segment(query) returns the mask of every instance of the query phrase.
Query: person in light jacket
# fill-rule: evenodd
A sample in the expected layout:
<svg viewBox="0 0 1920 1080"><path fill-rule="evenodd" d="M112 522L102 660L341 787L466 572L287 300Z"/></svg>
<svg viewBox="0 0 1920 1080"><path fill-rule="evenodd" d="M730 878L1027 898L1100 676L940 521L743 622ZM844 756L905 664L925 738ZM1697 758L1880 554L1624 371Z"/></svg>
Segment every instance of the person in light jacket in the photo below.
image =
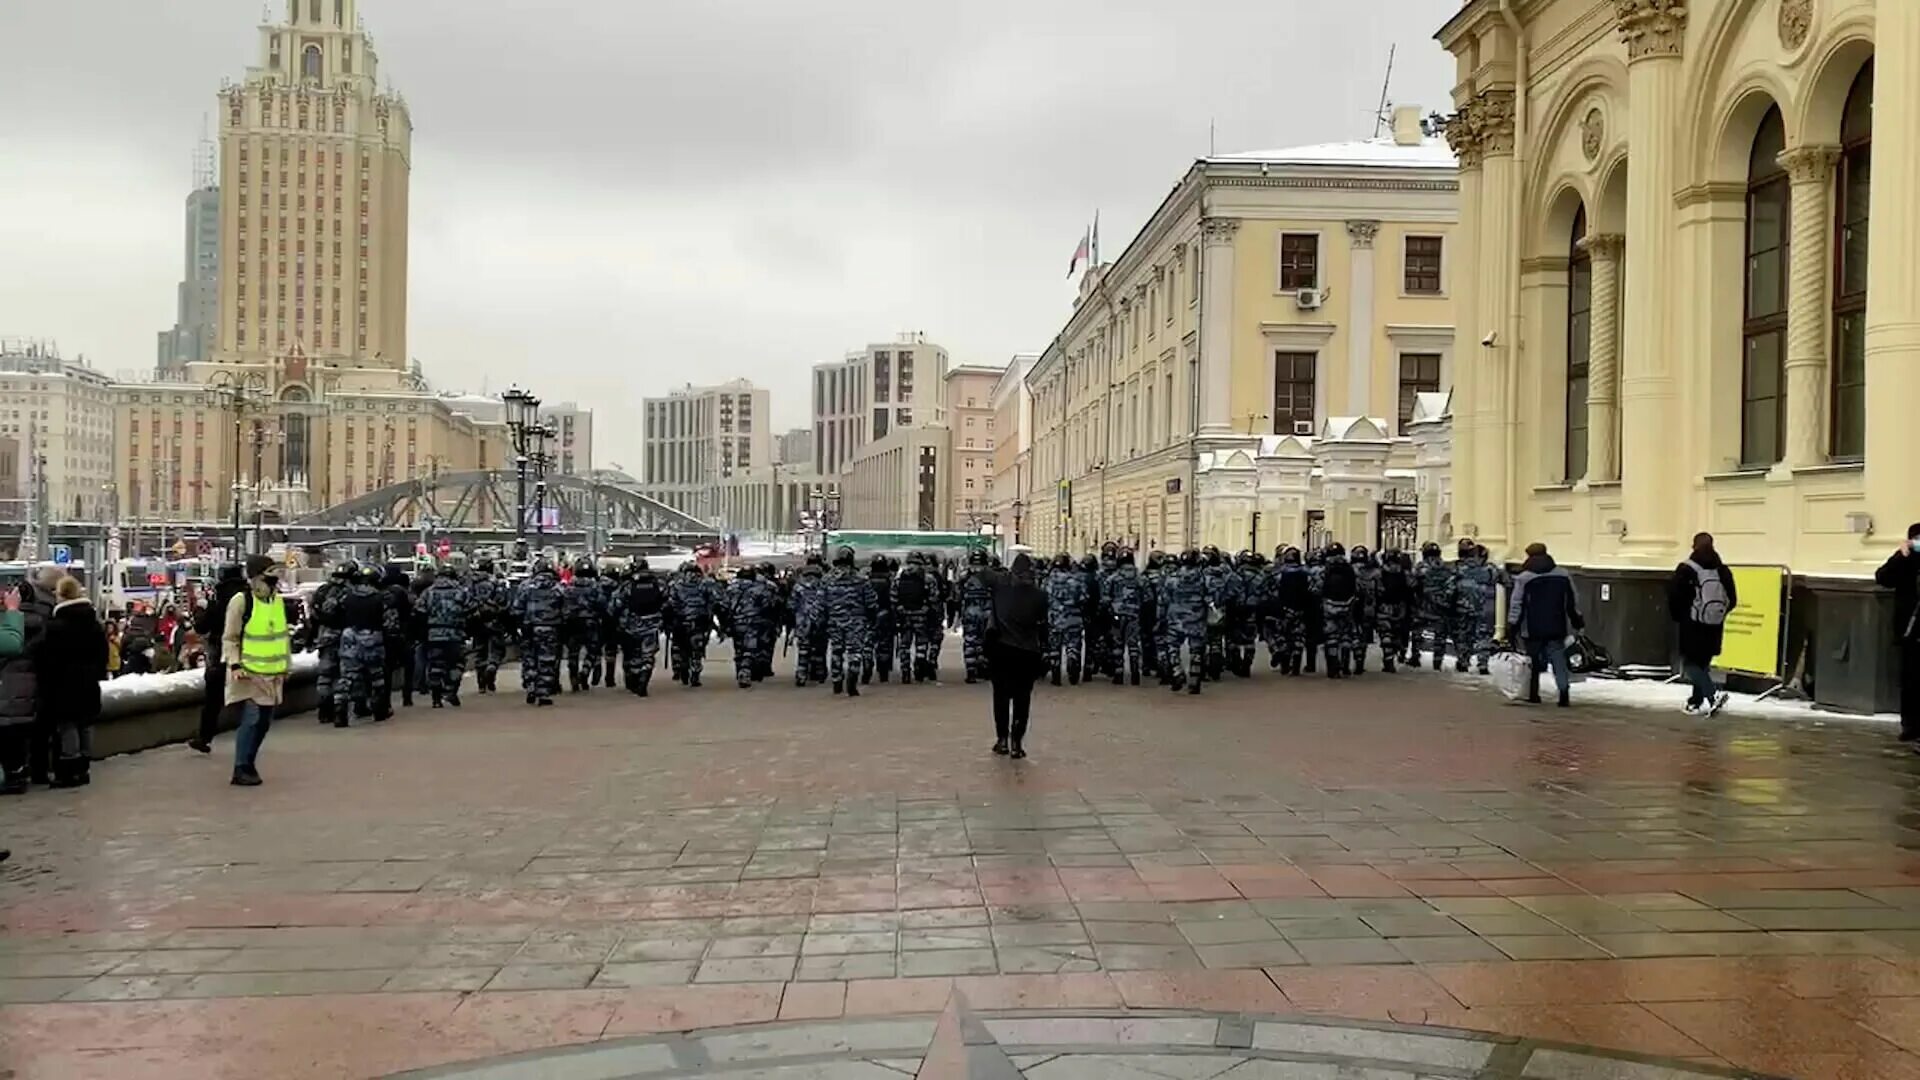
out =
<svg viewBox="0 0 1920 1080"><path fill-rule="evenodd" d="M285 605L277 589L278 566L267 556L249 556L244 567L249 589L232 597L226 607L221 654L228 673L225 695L227 704L240 706L240 722L236 737L235 760L231 783L237 786L258 786L263 782L256 767L256 758L270 727L274 712L282 702L291 662L291 650Z"/></svg>
<svg viewBox="0 0 1920 1080"><path fill-rule="evenodd" d="M1571 675L1566 652L1566 639L1585 627L1571 578L1555 563L1544 544L1535 542L1526 548L1527 558L1515 583L1509 607L1509 625L1523 642L1531 662L1528 702L1540 703L1539 686L1543 668L1551 665L1559 692L1558 706L1569 707Z"/></svg>

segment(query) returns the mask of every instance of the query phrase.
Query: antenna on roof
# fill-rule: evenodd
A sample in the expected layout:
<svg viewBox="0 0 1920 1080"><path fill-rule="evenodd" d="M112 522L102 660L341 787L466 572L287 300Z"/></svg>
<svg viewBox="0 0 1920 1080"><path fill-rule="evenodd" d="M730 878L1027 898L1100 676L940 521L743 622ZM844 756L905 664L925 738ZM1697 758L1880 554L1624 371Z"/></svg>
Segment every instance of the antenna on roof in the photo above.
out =
<svg viewBox="0 0 1920 1080"><path fill-rule="evenodd" d="M1214 120L1210 117L1209 124L1209 158L1213 157L1217 155L1216 138L1216 126Z"/></svg>
<svg viewBox="0 0 1920 1080"><path fill-rule="evenodd" d="M1380 99L1375 114L1375 125L1372 136L1374 139L1380 137L1383 126L1391 131L1391 112L1389 94L1391 78L1397 46L1395 43L1390 48Z"/></svg>

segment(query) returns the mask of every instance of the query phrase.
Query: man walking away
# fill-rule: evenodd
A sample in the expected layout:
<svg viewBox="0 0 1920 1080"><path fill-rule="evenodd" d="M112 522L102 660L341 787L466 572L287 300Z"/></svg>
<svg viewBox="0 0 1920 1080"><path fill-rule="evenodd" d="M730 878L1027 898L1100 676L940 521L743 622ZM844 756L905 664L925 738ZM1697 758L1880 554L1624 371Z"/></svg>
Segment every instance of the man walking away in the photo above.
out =
<svg viewBox="0 0 1920 1080"><path fill-rule="evenodd" d="M1711 534L1703 532L1694 536L1691 556L1677 566L1669 582L1668 601L1670 617L1676 622L1683 673L1693 687L1684 711L1692 715L1714 716L1724 707L1729 696L1714 683L1711 673L1712 660L1722 649L1724 626L1728 614L1738 605L1734 577L1715 550Z"/></svg>
<svg viewBox="0 0 1920 1080"><path fill-rule="evenodd" d="M1051 648L1048 592L1038 584L1033 560L1025 552L1015 556L1010 573L991 569L984 574L990 585L992 611L985 637L987 674L992 684L996 740L991 751L1018 759L1025 758L1024 742L1028 728L1033 686L1048 664L1043 652Z"/></svg>
<svg viewBox="0 0 1920 1080"><path fill-rule="evenodd" d="M242 567L236 563L223 566L211 600L195 617L194 628L205 644L207 654L204 669L204 692L197 735L187 745L203 754L211 754L211 741L217 733L219 718L225 707L226 667L221 652L226 606L233 597L247 590ZM310 621L317 617L317 613L310 610L308 617Z"/></svg>
<svg viewBox="0 0 1920 1080"><path fill-rule="evenodd" d="M277 565L265 555L248 556L245 569L250 589L233 597L226 606L221 654L228 668L226 704L240 706L240 721L235 744L235 760L231 783L237 786L259 786L262 782L255 763L277 708L282 702L291 653L285 605L277 590ZM344 724L344 711L337 722Z"/></svg>
<svg viewBox="0 0 1920 1080"><path fill-rule="evenodd" d="M1900 649L1901 693L1900 700L1901 732L1899 737L1902 742L1920 741L1920 522L1909 526L1906 541L1875 574L1876 582L1895 592L1895 633Z"/></svg>
<svg viewBox="0 0 1920 1080"><path fill-rule="evenodd" d="M459 688L464 675L466 630L472 616L468 589L451 567L438 573L422 594L420 606L425 616L425 647L427 654L427 682L433 708L441 708L443 704L460 707Z"/></svg>
<svg viewBox="0 0 1920 1080"><path fill-rule="evenodd" d="M611 603L610 611L620 631L625 689L637 696L646 697L657 656L667 600L666 588L643 558L635 560L626 579L622 582Z"/></svg>
<svg viewBox="0 0 1920 1080"><path fill-rule="evenodd" d="M868 577L856 568L855 554L851 548L843 547L837 552L824 588L827 611L829 667L833 692L838 695L843 690L848 697L859 696L860 675L866 661L870 630L878 608Z"/></svg>
<svg viewBox="0 0 1920 1080"><path fill-rule="evenodd" d="M350 717L366 717L371 713L377 721L387 719L391 711L385 632L394 608L388 593L379 584L383 572L372 565L361 568L361 579L352 584L340 603L341 640L340 645L340 674L335 686L334 727L348 728ZM230 687L228 701L236 700Z"/></svg>
<svg viewBox="0 0 1920 1080"><path fill-rule="evenodd" d="M1559 691L1558 706L1569 707L1571 674L1564 645L1567 638L1584 627L1572 581L1548 553L1546 545L1536 542L1527 547L1521 575L1516 580L1509 609L1509 625L1523 641L1531 663L1528 702L1540 703L1539 686L1543 668L1550 662Z"/></svg>

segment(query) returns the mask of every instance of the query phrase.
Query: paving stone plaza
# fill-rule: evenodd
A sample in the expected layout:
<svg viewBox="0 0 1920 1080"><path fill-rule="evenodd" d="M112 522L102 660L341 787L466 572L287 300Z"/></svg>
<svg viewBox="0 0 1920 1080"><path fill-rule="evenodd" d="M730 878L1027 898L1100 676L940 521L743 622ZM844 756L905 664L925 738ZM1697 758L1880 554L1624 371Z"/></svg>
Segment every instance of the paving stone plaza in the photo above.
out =
<svg viewBox="0 0 1920 1080"><path fill-rule="evenodd" d="M1041 688L1028 761L992 757L985 686L877 687L855 702L789 686L665 688L645 702L600 690L533 711L514 692L340 732L296 716L277 724L261 759L264 788L228 787L229 738L207 759L179 746L99 763L90 788L7 801L0 886L0 1072L17 1077L900 1077L1517 1077L1643 1080L1745 1074L1830 1080L1920 1077L1920 761L1873 725L1689 717L1592 705L1545 712L1503 705L1487 688L1434 673L1288 682L1265 672L1192 699L1146 688Z"/></svg>

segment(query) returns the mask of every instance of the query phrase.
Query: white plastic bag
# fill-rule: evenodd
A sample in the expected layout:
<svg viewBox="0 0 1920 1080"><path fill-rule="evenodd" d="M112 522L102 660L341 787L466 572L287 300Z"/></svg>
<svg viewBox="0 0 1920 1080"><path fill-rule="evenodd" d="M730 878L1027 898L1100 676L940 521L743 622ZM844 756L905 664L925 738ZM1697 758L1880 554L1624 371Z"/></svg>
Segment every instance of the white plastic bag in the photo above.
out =
<svg viewBox="0 0 1920 1080"><path fill-rule="evenodd" d="M1489 663L1493 683L1507 701L1518 701L1524 699L1528 693L1531 671L1531 664L1527 654L1511 651L1493 655Z"/></svg>

